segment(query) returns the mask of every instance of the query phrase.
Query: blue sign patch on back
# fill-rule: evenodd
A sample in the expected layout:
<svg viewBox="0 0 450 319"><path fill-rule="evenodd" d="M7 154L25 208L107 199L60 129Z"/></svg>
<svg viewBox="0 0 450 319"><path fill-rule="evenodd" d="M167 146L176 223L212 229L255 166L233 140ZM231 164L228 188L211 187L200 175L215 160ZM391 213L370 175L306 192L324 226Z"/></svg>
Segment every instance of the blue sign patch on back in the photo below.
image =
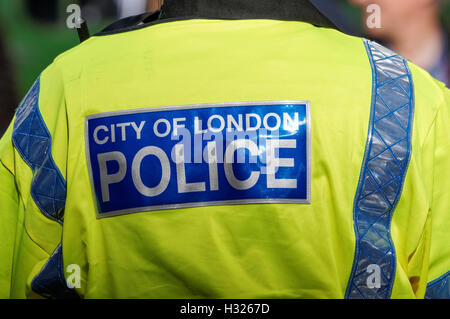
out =
<svg viewBox="0 0 450 319"><path fill-rule="evenodd" d="M161 107L97 114L86 116L86 149L89 172L97 207L97 218L138 212L204 206L267 203L291 203L310 204L311 165L310 158L310 118L309 101L281 101L277 102L255 102Z"/></svg>

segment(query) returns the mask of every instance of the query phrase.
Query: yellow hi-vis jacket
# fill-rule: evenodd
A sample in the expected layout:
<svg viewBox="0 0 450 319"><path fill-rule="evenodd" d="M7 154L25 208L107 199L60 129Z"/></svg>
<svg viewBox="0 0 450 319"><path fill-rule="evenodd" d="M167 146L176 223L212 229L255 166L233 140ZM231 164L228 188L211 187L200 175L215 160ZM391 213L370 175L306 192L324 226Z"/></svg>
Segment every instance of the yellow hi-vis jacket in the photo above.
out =
<svg viewBox="0 0 450 319"><path fill-rule="evenodd" d="M189 19L140 26L128 31L97 35L58 57L40 76L17 110L16 116L0 143L0 297L165 298L424 298L448 298L450 261L450 92L423 70L376 43L303 22L262 19L242 20Z"/></svg>

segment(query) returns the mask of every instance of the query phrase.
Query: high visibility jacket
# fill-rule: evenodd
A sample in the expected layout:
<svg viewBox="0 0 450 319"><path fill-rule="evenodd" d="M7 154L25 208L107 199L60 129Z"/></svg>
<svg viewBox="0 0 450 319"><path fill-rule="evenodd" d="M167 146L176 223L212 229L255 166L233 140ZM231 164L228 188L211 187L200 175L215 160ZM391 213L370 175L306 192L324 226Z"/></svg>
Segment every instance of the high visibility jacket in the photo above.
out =
<svg viewBox="0 0 450 319"><path fill-rule="evenodd" d="M303 22L262 19L223 20L215 19L184 19L156 23L98 35L58 57L40 76L17 110L16 116L0 143L0 241L0 296L18 298L32 297L133 298L398 298L449 297L450 240L450 92L423 70L376 43ZM209 132L215 132L215 138L200 139L200 162L179 161L178 152L184 153L195 137ZM248 134L222 146L213 145L229 131ZM193 135L182 145L175 131ZM263 162L259 155L277 159L276 165ZM232 161L242 148L243 162ZM215 161L204 161L203 151L214 157Z"/></svg>

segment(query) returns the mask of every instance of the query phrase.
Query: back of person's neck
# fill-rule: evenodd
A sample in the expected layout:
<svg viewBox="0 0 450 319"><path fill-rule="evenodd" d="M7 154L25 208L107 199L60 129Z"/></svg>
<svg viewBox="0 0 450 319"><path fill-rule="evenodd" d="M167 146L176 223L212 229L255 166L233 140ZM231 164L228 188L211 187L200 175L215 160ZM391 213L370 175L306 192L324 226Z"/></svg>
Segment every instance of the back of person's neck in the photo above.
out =
<svg viewBox="0 0 450 319"><path fill-rule="evenodd" d="M444 47L444 36L442 28L438 23L439 19L431 16L418 19L411 20L401 28L401 33L392 36L389 42L391 48L398 53L406 57L416 64L428 70L434 66L436 61L440 59L443 53Z"/></svg>

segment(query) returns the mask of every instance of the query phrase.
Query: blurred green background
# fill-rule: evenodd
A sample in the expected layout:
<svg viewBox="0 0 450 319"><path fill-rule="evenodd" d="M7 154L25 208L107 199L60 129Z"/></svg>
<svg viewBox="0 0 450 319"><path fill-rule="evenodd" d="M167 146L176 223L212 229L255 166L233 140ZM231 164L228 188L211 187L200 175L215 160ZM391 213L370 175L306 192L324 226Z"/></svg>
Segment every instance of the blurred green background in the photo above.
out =
<svg viewBox="0 0 450 319"><path fill-rule="evenodd" d="M24 96L29 88L43 69L51 63L56 56L80 43L76 30L67 28L66 24L66 20L69 14L66 11L67 6L72 3L77 3L77 1L71 0L58 0L57 17L56 21L51 22L42 22L42 20L32 19L25 7L27 2L20 0L0 0L0 30L3 35L9 60L12 65L13 76L15 84L16 94L20 97ZM89 26L91 34L99 31L113 21L113 18L97 20L94 24L90 23ZM37 3L41 0L33 0Z"/></svg>

